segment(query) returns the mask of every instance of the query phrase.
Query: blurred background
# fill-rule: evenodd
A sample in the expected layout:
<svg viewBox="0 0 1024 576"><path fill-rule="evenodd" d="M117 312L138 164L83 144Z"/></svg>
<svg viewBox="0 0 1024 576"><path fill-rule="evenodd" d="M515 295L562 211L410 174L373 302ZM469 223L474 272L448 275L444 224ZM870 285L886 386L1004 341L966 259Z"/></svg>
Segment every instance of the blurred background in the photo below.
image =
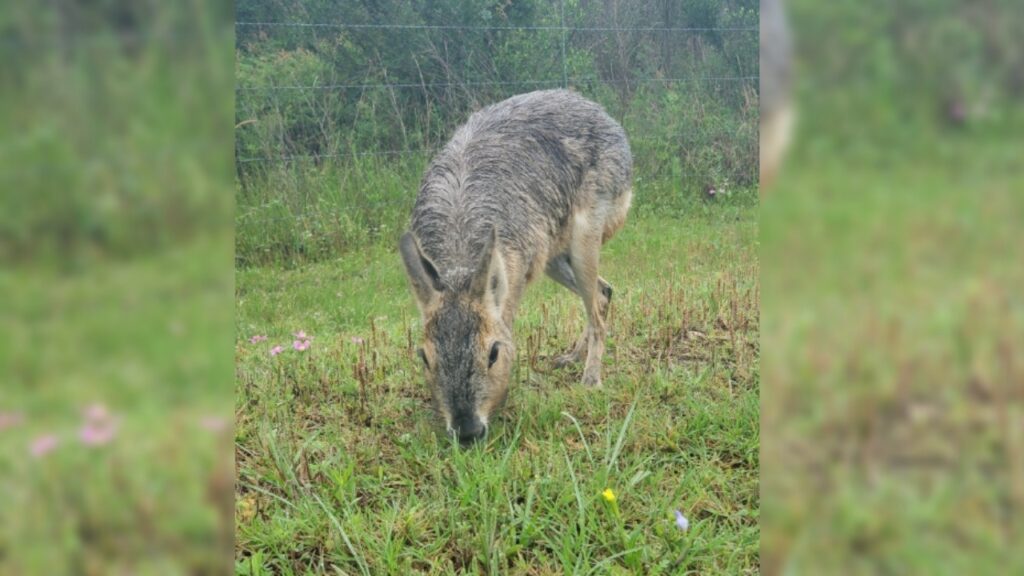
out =
<svg viewBox="0 0 1024 576"><path fill-rule="evenodd" d="M798 119L787 156L762 202L763 344L762 566L765 573L1018 573L1024 569L1020 546L1024 500L1024 361L1016 348L1024 336L1020 252L1024 206L1024 108L1023 13L1015 0L822 3L800 0L786 4L794 48L792 103ZM0 495L0 574L214 573L231 570L232 186L241 229L249 182L263 180L283 186L302 175L255 158L348 153L357 134L315 144L288 141L283 126L242 124L253 117L242 93L232 115L234 70L258 83L329 82L295 45L294 72L246 64L246 35L283 33L239 28L238 64L233 64L232 6L200 3L15 2L0 12L0 127L0 295ZM260 244L291 245L307 224L236 250L236 259L261 259ZM408 149L440 141L439 126L413 139L407 123ZM241 135L246 130L277 131L276 148ZM568 58L564 77L603 73ZM705 172L742 181L726 166L710 163ZM364 111L396 106L388 90ZM684 62L712 41L678 48ZM422 107L418 126L438 126ZM567 41L566 54L582 53L585 45ZM690 161L676 150L664 166ZM697 114L682 96L679 114ZM507 80L549 78L530 72ZM618 44L606 40L600 47L618 53ZM381 73L369 83L396 83Z"/></svg>
<svg viewBox="0 0 1024 576"><path fill-rule="evenodd" d="M1018 347L1024 339L1021 259L1024 194L1024 12L1017 1L787 2L788 26L765 26L771 1L762 1L762 112L773 110L768 101L789 105L798 119L790 148L773 183L761 191L763 388L762 393L762 567L766 574L1010 574L1024 571L1024 364ZM770 68L792 70L792 83L779 85L774 98L766 92ZM779 67L790 41L793 61Z"/></svg>
<svg viewBox="0 0 1024 576"><path fill-rule="evenodd" d="M209 574L229 571L233 527L232 402L232 178L231 135L233 34L231 6L194 2L100 2L5 2L0 21L0 296L0 574Z"/></svg>

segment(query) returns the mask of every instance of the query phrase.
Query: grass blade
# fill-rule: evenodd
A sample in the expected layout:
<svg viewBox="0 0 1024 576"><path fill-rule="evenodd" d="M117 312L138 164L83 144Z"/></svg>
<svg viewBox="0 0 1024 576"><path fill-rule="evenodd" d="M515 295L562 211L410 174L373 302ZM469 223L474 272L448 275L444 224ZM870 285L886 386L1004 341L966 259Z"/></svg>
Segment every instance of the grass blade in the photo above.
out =
<svg viewBox="0 0 1024 576"><path fill-rule="evenodd" d="M361 573L365 576L369 576L370 572L364 561L355 549L349 538L336 517L326 506L317 493L312 493L313 497L328 516L332 523L339 532L349 551L359 566Z"/></svg>
<svg viewBox="0 0 1024 576"><path fill-rule="evenodd" d="M619 434L614 448L606 468L606 473L610 473L618 459L625 437L627 431L633 417L639 398L639 393L634 400L627 414Z"/></svg>
<svg viewBox="0 0 1024 576"><path fill-rule="evenodd" d="M561 414L566 417L570 419L573 423L577 431L584 446L589 460L592 465L593 463L593 458L591 450L582 431L581 427L577 419L567 412L563 411Z"/></svg>

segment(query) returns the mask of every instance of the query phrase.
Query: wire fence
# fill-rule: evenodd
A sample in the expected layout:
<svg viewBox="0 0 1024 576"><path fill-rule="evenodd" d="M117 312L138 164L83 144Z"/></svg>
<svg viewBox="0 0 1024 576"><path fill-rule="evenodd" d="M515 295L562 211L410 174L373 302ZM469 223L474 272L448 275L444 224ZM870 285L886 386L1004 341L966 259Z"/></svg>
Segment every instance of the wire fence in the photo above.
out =
<svg viewBox="0 0 1024 576"><path fill-rule="evenodd" d="M558 25L480 25L326 22L235 21L238 28L286 28L374 30L519 31L560 32L563 37L561 54L562 78L501 81L491 80L471 81L368 83L265 85L244 85L235 87L236 92L247 93L304 92L308 91L325 92L389 90L416 90L461 89L495 87L568 87L579 84L598 83L605 85L628 85L709 82L725 82L746 83L759 81L758 75L672 77L604 78L593 76L573 76L566 73L565 36L572 33L649 33L658 32L707 33L738 33L759 31L757 26L727 26L707 27L655 25L651 26L565 26L564 3L559 0L561 23ZM236 157L236 164L249 164L267 162L286 162L369 156L388 156L429 153L437 148L315 154L291 154L285 153L263 156Z"/></svg>
<svg viewBox="0 0 1024 576"><path fill-rule="evenodd" d="M577 27L555 26L483 26L449 25L336 23L276 22L235 22L235 26L246 27L278 27L311 28L364 29L397 29L401 30L416 29L428 30L491 31L548 31L571 32L723 32L758 31L758 27L645 27Z"/></svg>
<svg viewBox="0 0 1024 576"><path fill-rule="evenodd" d="M296 90L338 90L414 89L453 88L493 86L561 85L566 88L566 84L596 82L607 84L622 84L658 82L662 83L716 81L747 81L758 80L759 76L720 76L677 78L641 78L610 80L597 77L575 77L571 76L565 79L504 81L477 81L434 83L354 84L312 85L288 85L242 86L236 87L236 91L273 91Z"/></svg>
<svg viewBox="0 0 1024 576"><path fill-rule="evenodd" d="M312 91L371 90L457 88L504 86L563 87L586 83L599 83L608 85L627 84L661 83L724 82L750 82L759 80L759 76L707 76L683 78L640 78L616 80L608 80L595 77L568 77L568 81L556 79L544 80L448 82L440 83L404 83L296 85L239 86L235 90L243 92ZM298 160L311 160L371 156L388 156L437 152L436 148L430 148L321 154L287 154L259 157L239 157L236 162L243 164L258 162L288 162Z"/></svg>
<svg viewBox="0 0 1024 576"><path fill-rule="evenodd" d="M599 88L636 90L646 86L691 87L707 86L714 90L758 90L757 62L740 62L734 74L717 74L698 68L680 70L696 74L663 74L660 68L641 75L635 70L578 70L570 60L585 46L600 48L605 41L591 35L666 37L707 34L757 41L757 26L675 26L658 23L643 26L567 25L564 12L555 16L559 24L523 25L485 25L241 20L235 22L237 29L281 31L292 44L307 41L302 33L292 34L286 30L311 30L308 42L322 41L327 50L373 30L386 35L384 41L408 50L404 58L417 63L414 69L405 68L405 78L399 73L402 56L391 55L391 62L378 55L367 60L365 70L352 69L336 78L337 68L323 78L254 76L235 85L239 127L259 121L259 113L275 115L275 122L285 123L289 114L311 116L348 115L330 122L338 134L334 139L329 130L314 147L307 141L278 134L259 145L237 150L235 161L243 196L247 195L248 178L254 168L340 161L340 182L346 181L347 162L357 169L359 159L381 159L392 163L388 170L400 170L405 179L411 162L425 162L444 145L444 130L431 129L407 141L404 126L397 142L392 131L390 141L361 141L352 136L351 115L371 93L377 106L375 121L402 125L402 103L430 103L459 107L453 117L502 95L506 89L576 88L585 94ZM260 262L265 252L301 250L309 242L316 244L324 234L334 234L341 224L333 221L350 211L372 220L375 214L391 214L412 206L414 188L408 186L408 193L383 194L353 189L352 181L341 194L354 194L336 213L287 194L305 195L304 185L317 185L311 172L300 171L277 183L293 187L272 197L259 190L253 200L240 201L235 221L240 230L255 231L244 250L238 247L240 262ZM514 32L537 33L549 39L551 62L534 62L524 69L547 73L538 78L507 79L499 76L512 70L472 69L498 78L472 78L471 66L452 70L446 64L427 74L419 69L415 44L408 32L455 32L437 38L459 40L462 33ZM654 138L640 130L629 138L635 149L652 150L674 137ZM570 52L567 40L581 34L588 35ZM750 135L729 133L722 138L745 139ZM250 36L248 41L257 42L268 36ZM711 130L733 130L723 124ZM293 96L310 100L289 100ZM257 179L259 187L267 183Z"/></svg>
<svg viewBox="0 0 1024 576"><path fill-rule="evenodd" d="M520 81L492 81L437 83L353 84L238 86L235 91L245 92L372 90L450 88L508 86L565 87L567 84L564 80L546 80ZM323 154L286 154L258 157L238 157L235 162L242 164L265 162L289 162L299 160L311 160L373 156L388 156L436 152L438 147L413 149L333 153ZM568 85L591 82L608 85L656 83L729 82L755 82L759 80L759 76L730 76L726 77L656 78L640 78L624 80L607 80L594 77L569 77Z"/></svg>
<svg viewBox="0 0 1024 576"><path fill-rule="evenodd" d="M247 158L243 157L236 159L239 164L258 162L289 162L346 158L353 158L401 156L412 156L421 157L431 155L439 151L441 146L415 148L396 150L378 150L355 152L344 152L324 154L293 154L274 156ZM650 138L638 138L634 137L629 140L633 146L640 144L660 143L663 141Z"/></svg>

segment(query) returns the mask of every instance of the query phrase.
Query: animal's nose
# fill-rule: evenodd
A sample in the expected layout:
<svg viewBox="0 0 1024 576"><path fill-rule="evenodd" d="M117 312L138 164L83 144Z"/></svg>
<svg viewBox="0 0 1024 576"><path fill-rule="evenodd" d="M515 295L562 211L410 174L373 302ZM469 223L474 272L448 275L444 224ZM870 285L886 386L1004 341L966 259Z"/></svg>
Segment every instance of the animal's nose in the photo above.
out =
<svg viewBox="0 0 1024 576"><path fill-rule="evenodd" d="M480 420L474 415L467 415L456 419L453 423L453 430L461 444L468 444L474 442L482 438L486 432L486 428Z"/></svg>

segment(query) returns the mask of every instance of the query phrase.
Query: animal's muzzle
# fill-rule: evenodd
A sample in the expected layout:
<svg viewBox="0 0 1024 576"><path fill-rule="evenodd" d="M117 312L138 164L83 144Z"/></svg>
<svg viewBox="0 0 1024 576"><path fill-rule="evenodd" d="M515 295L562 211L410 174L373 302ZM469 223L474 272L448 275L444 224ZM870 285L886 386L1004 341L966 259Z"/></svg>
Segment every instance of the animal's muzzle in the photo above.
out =
<svg viewBox="0 0 1024 576"><path fill-rule="evenodd" d="M475 415L470 414L458 417L452 422L452 426L449 431L457 437L461 444L469 444L481 439L485 436L487 428Z"/></svg>

